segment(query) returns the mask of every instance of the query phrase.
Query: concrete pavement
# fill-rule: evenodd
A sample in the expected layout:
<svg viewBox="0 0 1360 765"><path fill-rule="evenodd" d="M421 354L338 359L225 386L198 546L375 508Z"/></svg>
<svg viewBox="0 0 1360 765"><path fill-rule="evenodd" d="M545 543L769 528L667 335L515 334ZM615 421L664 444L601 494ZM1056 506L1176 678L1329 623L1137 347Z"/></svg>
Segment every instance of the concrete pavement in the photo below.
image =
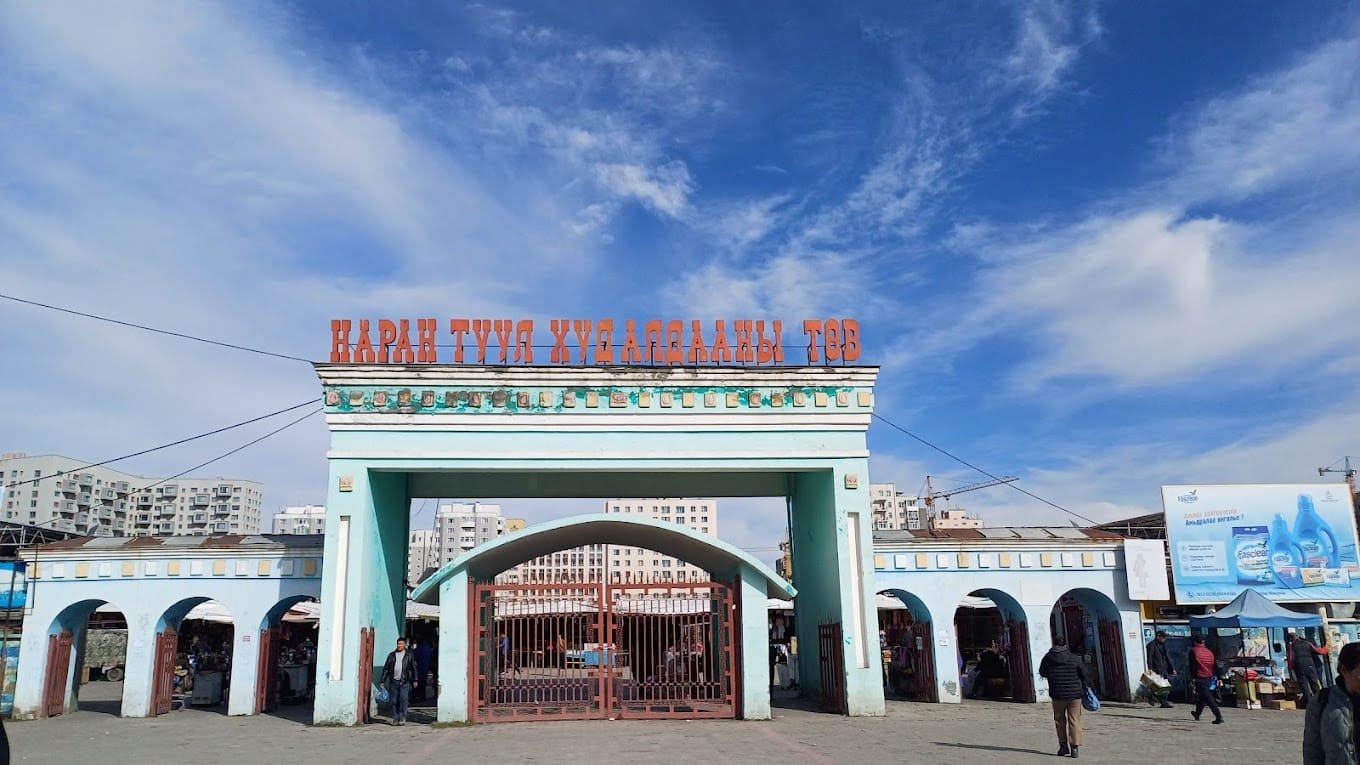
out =
<svg viewBox="0 0 1360 765"><path fill-rule="evenodd" d="M715 721L612 721L527 723L436 729L417 724L399 728L378 724L355 729L313 727L281 717L228 717L216 711L189 709L152 719L123 719L110 714L110 705L97 702L99 682L82 691L82 705L91 710L53 719L7 724L16 762L37 763L343 763L540 762L600 765L650 763L797 763L861 765L906 761L959 765L1054 762L1055 739L1047 706L978 701L948 706L889 701L886 718L843 718L785 705L767 722ZM1228 724L1217 726L1192 721L1184 704L1170 711L1134 705L1114 705L1085 716L1087 739L1082 761L1102 763L1185 763L1299 762L1303 712L1225 709ZM305 717L305 710L294 709L292 717Z"/></svg>

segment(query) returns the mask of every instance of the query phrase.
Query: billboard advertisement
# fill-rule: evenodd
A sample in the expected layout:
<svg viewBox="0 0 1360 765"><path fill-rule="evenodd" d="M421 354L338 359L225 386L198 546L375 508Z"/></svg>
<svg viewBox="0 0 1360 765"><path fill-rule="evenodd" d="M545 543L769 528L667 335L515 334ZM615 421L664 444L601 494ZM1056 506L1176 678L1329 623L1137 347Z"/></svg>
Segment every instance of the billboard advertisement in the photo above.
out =
<svg viewBox="0 0 1360 765"><path fill-rule="evenodd" d="M1276 602L1354 601L1360 598L1360 562L1357 558L1357 533L1350 491L1345 484L1247 484L1242 485L1162 486L1162 490L1176 601L1181 604L1224 604L1249 587Z"/></svg>

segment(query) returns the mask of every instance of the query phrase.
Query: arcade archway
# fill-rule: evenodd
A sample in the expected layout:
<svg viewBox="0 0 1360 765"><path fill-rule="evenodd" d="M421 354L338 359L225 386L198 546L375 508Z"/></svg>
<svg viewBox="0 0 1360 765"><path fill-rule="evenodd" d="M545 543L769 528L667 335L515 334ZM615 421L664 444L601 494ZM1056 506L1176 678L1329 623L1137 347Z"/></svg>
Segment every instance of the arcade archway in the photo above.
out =
<svg viewBox="0 0 1360 765"><path fill-rule="evenodd" d="M1100 698L1115 701L1129 701L1129 684L1121 625L1121 615L1116 605L1108 596L1093 589L1079 588L1066 592L1055 604L1050 615L1050 629L1053 636L1065 639L1070 650L1083 660L1088 674Z"/></svg>
<svg viewBox="0 0 1360 765"><path fill-rule="evenodd" d="M880 613L880 626L884 651L892 655L886 666L886 688L889 693L915 701L938 702L938 691L935 668L933 624L928 607L919 597L902 589L888 589L879 593L899 600L906 606L905 610Z"/></svg>
<svg viewBox="0 0 1360 765"><path fill-rule="evenodd" d="M970 679L964 683L965 697L1003 699L1033 703L1036 699L1027 617L1020 603L1004 591L989 588L970 592L954 613L961 674Z"/></svg>
<svg viewBox="0 0 1360 765"><path fill-rule="evenodd" d="M206 596L194 596L182 599L168 607L158 618L155 629L151 700L151 715L165 715L178 704L214 709L225 714L227 694L229 690L235 641L235 627L231 612L218 601Z"/></svg>
<svg viewBox="0 0 1360 765"><path fill-rule="evenodd" d="M48 647L43 675L40 717L51 717L78 710L103 712L117 716L122 714L125 685L128 631L124 614L107 601L90 599L70 604L55 617L47 629Z"/></svg>
<svg viewBox="0 0 1360 765"><path fill-rule="evenodd" d="M415 602L440 603L440 717L483 722L541 719L757 717L769 715L766 616L768 596L792 598L796 590L747 553L684 527L650 519L590 515L553 521L483 545L436 572L412 593ZM710 581L607 583L603 581L563 581L496 584L496 577L512 567L549 553L596 544L640 547L674 557L710 573Z"/></svg>
<svg viewBox="0 0 1360 765"><path fill-rule="evenodd" d="M873 620L872 566L866 433L872 413L873 368L636 368L373 366L319 364L331 437L326 555L315 722L351 725L368 717L373 678L403 624L410 499L427 497L570 498L663 497L780 497L789 501L794 579L797 590L798 675L802 690L851 715L883 715L881 660ZM438 719L447 723L469 719L467 709L450 706L449 683L442 683ZM450 657L448 635L441 635L439 666L466 666L468 656ZM761 705L742 704L743 717L768 716L768 699ZM762 616L756 640L764 649L767 639Z"/></svg>

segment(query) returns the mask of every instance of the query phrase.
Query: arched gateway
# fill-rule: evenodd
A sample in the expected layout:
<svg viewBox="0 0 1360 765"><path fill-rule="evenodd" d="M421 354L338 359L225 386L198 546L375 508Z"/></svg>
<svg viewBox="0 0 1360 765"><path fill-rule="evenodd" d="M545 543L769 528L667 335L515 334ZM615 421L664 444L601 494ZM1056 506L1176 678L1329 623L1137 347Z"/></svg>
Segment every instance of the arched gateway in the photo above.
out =
<svg viewBox="0 0 1360 765"><path fill-rule="evenodd" d="M587 498L680 496L788 498L793 561L802 686L852 715L883 715L882 673L873 624L874 608L866 442L876 367L780 367L746 368L403 366L320 364L317 368L325 393L326 416L331 431L330 478L315 713L317 723L354 724L366 717L371 680L403 623L410 499L421 497ZM441 640L439 721L468 720L467 656L458 657L456 638ZM713 565L714 578L735 573L734 594L743 603L746 590L770 592L769 574L722 545L709 543L707 562L698 546L683 553L697 566ZM474 595L473 575L490 575L501 563L494 550L519 559L525 551L506 544L476 556L482 568L444 571L438 586L444 615ZM768 653L763 622L745 619L740 652ZM647 523L625 526L569 525L602 534L656 534ZM641 541L618 539L637 546L682 544L675 536ZM762 709L746 701L745 717L759 716ZM435 584L418 593L433 598Z"/></svg>
<svg viewBox="0 0 1360 765"><path fill-rule="evenodd" d="M686 528L650 519L588 515L551 522L486 544L440 569L414 592L414 601L441 604L439 718L466 721L533 719L652 717L739 717L764 720L770 716L766 618L768 597L793 598L795 589L746 552ZM593 544L620 544L638 546L675 557L708 571L713 581L682 583L564 583L494 584L495 577L516 565L548 553ZM565 630L587 650L545 661L544 653Z"/></svg>

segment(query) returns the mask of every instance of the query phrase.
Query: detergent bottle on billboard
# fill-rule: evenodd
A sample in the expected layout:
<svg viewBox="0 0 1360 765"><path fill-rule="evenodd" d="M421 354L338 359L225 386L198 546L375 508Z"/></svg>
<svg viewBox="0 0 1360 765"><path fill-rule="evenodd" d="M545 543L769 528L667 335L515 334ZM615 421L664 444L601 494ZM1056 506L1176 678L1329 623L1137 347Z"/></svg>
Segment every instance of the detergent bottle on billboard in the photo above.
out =
<svg viewBox="0 0 1360 765"><path fill-rule="evenodd" d="M1283 515L1277 513L1272 521L1268 548L1271 571L1278 586L1289 589L1299 588L1303 586L1302 570L1305 560L1302 548L1294 538Z"/></svg>
<svg viewBox="0 0 1360 765"><path fill-rule="evenodd" d="M1316 568L1338 568L1340 564L1337 540L1331 528L1317 513L1311 496L1300 494L1298 498L1298 509L1293 534L1304 554L1304 565Z"/></svg>
<svg viewBox="0 0 1360 765"><path fill-rule="evenodd" d="M1251 586L1268 585L1274 581L1271 573L1269 548L1270 530L1268 526L1244 526L1232 528L1233 552L1233 562L1238 584Z"/></svg>

